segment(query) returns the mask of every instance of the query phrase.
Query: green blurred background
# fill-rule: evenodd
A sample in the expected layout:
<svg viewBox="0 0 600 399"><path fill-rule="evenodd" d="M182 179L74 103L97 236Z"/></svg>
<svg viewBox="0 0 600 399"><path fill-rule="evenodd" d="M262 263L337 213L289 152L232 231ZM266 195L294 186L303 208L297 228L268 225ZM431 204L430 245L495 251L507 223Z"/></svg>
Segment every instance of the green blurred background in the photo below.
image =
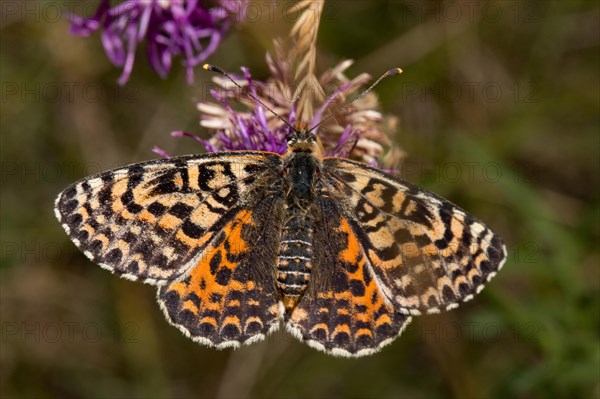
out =
<svg viewBox="0 0 600 399"><path fill-rule="evenodd" d="M375 76L396 65L405 69L403 76L387 80L376 89L385 112L401 118L394 142L408 154L401 170L404 178L439 193L486 221L506 240L510 255L504 269L477 298L452 312L415 318L404 334L379 354L361 359L339 359L322 354L280 332L260 343L236 351L208 349L190 341L167 323L155 302L155 288L117 278L91 263L75 249L54 218L52 208L56 194L74 180L116 166L157 157L150 150L155 144L174 154L201 152L201 147L190 140L170 138L172 129L202 134L194 101L207 98L208 75L198 69L194 86L186 85L183 70L176 61L168 80L157 78L140 51L129 84L123 88L115 83L120 73L106 58L97 34L87 40L70 34L68 22L49 8L74 2L2 1L1 20L1 268L1 307L0 396L53 398L182 397L244 398L248 397L463 398L532 398L555 397L583 398L600 397L599 202L599 32L599 2L567 0L543 2L516 1L482 2L360 1L328 2L319 33L319 67L321 71L348 57L356 60L348 76L367 72ZM234 29L209 61L231 71L248 65L257 79L268 77L264 57L274 35L285 36L294 21L282 17L283 2L272 7L258 1L259 17Z"/></svg>

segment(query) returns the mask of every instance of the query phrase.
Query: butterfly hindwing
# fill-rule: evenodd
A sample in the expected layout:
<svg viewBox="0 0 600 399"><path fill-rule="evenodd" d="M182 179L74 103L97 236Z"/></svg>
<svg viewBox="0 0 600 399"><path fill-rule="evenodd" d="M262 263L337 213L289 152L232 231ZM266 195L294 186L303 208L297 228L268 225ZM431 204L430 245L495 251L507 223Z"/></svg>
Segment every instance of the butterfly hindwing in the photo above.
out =
<svg viewBox="0 0 600 399"><path fill-rule="evenodd" d="M369 261L366 256L359 238L351 228L347 219L340 213L334 199L323 198L319 200L317 221L315 225L313 245L313 271L305 294L287 321L287 329L297 337L311 346L334 355L356 357L373 353L397 337L410 321L410 317L394 310L390 303L386 302L375 281Z"/></svg>
<svg viewBox="0 0 600 399"><path fill-rule="evenodd" d="M57 197L55 210L56 216L74 243L93 261L117 274L133 280L140 279L149 283L160 285L181 274L197 263L204 249L209 245L221 228L238 214L240 206L273 182L281 165L281 157L275 154L259 152L236 152L172 158L135 164L84 179L71 185Z"/></svg>
<svg viewBox="0 0 600 399"><path fill-rule="evenodd" d="M198 342L217 347L236 347L243 343L253 343L279 327L279 310L274 267L278 255L280 234L279 227L283 213L283 202L278 193L264 198L249 208L242 209L224 226L215 239L205 250L195 266L188 273L158 289L158 300L169 322L177 327L187 336Z"/></svg>
<svg viewBox="0 0 600 399"><path fill-rule="evenodd" d="M481 222L443 198L360 163L340 158L325 158L323 162L324 183L331 194L336 199L358 238L364 247L380 289L386 298L398 310L407 314L433 313L443 309L451 309L480 291L502 266L507 254L503 241Z"/></svg>

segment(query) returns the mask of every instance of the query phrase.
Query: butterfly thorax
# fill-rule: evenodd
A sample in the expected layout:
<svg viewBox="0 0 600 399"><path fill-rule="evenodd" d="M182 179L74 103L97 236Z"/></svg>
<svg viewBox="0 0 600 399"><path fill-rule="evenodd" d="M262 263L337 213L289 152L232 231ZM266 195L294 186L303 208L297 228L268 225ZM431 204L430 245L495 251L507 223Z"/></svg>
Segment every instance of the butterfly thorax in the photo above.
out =
<svg viewBox="0 0 600 399"><path fill-rule="evenodd" d="M315 134L304 130L299 130L292 133L288 139L288 151L284 158L284 172L286 177L287 191L287 204L293 203L301 208L305 209L314 203L317 181L320 174L321 166L321 162L318 152L317 140Z"/></svg>
<svg viewBox="0 0 600 399"><path fill-rule="evenodd" d="M308 285L312 266L312 244L314 224L316 189L321 167L320 160L315 156L316 142L313 134L300 131L288 140L289 150L286 156L285 165L286 186L285 217L281 232L281 237L277 270L277 286L287 312L291 312L300 300Z"/></svg>

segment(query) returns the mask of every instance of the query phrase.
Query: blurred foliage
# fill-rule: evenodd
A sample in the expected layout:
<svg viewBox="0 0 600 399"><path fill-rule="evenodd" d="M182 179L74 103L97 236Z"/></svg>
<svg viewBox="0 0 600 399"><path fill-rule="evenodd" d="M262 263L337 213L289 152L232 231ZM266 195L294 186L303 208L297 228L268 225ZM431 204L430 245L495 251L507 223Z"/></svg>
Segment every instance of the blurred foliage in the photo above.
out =
<svg viewBox="0 0 600 399"><path fill-rule="evenodd" d="M484 220L503 236L510 250L505 268L476 299L452 312L416 318L401 337L377 355L359 359L337 359L320 353L279 332L263 342L235 351L216 351L193 343L168 324L154 302L154 288L116 278L92 264L74 248L54 218L52 208L55 195L74 180L108 168L156 157L150 150L155 144L174 154L201 152L201 148L190 140L170 138L170 130L185 130L202 134L193 100L207 98L210 77L198 71L196 84L187 87L183 69L176 64L167 80L159 80L139 53L129 85L120 88L116 83L120 71L108 63L98 36L86 39L70 35L68 22L49 7L67 10L66 2L2 1L0 73L2 82L1 127L1 307L0 396L53 398L116 397L305 397L408 398L453 397L527 398L550 397L587 398L600 396L599 289L599 20L599 2L579 1L422 2L412 1L329 1L320 30L318 67L324 70L345 57L357 60L349 75L367 72L376 75L396 65L406 70L401 77L387 80L376 89L385 111L401 118L394 140L407 153L401 176L445 196ZM274 35L285 36L294 20L282 18L283 3L255 3L261 14L234 30L210 61L232 72L246 64L257 78L267 77L264 55Z"/></svg>

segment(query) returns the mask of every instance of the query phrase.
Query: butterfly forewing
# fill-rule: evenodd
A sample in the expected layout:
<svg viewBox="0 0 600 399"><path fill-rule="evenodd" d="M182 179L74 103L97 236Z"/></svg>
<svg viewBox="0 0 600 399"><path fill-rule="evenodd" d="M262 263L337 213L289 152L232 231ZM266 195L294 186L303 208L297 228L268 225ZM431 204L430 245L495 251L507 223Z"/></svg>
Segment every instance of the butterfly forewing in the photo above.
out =
<svg viewBox="0 0 600 399"><path fill-rule="evenodd" d="M281 157L275 154L254 152L236 152L165 159L132 165L87 178L75 183L63 191L56 200L56 216L72 240L91 260L112 271L127 278L160 285L184 273L198 262L198 258L227 222L234 218L242 206L248 206L257 201L263 191L275 183L269 177L277 176L277 170L281 168Z"/></svg>
<svg viewBox="0 0 600 399"><path fill-rule="evenodd" d="M484 284L496 274L506 258L506 250L501 239L481 222L443 198L360 163L338 158L326 158L323 163L324 181L333 198L337 199L345 217L349 220L353 230L362 244L380 290L387 299L401 312L409 314L430 313L453 308L459 303L470 299L483 288Z"/></svg>

